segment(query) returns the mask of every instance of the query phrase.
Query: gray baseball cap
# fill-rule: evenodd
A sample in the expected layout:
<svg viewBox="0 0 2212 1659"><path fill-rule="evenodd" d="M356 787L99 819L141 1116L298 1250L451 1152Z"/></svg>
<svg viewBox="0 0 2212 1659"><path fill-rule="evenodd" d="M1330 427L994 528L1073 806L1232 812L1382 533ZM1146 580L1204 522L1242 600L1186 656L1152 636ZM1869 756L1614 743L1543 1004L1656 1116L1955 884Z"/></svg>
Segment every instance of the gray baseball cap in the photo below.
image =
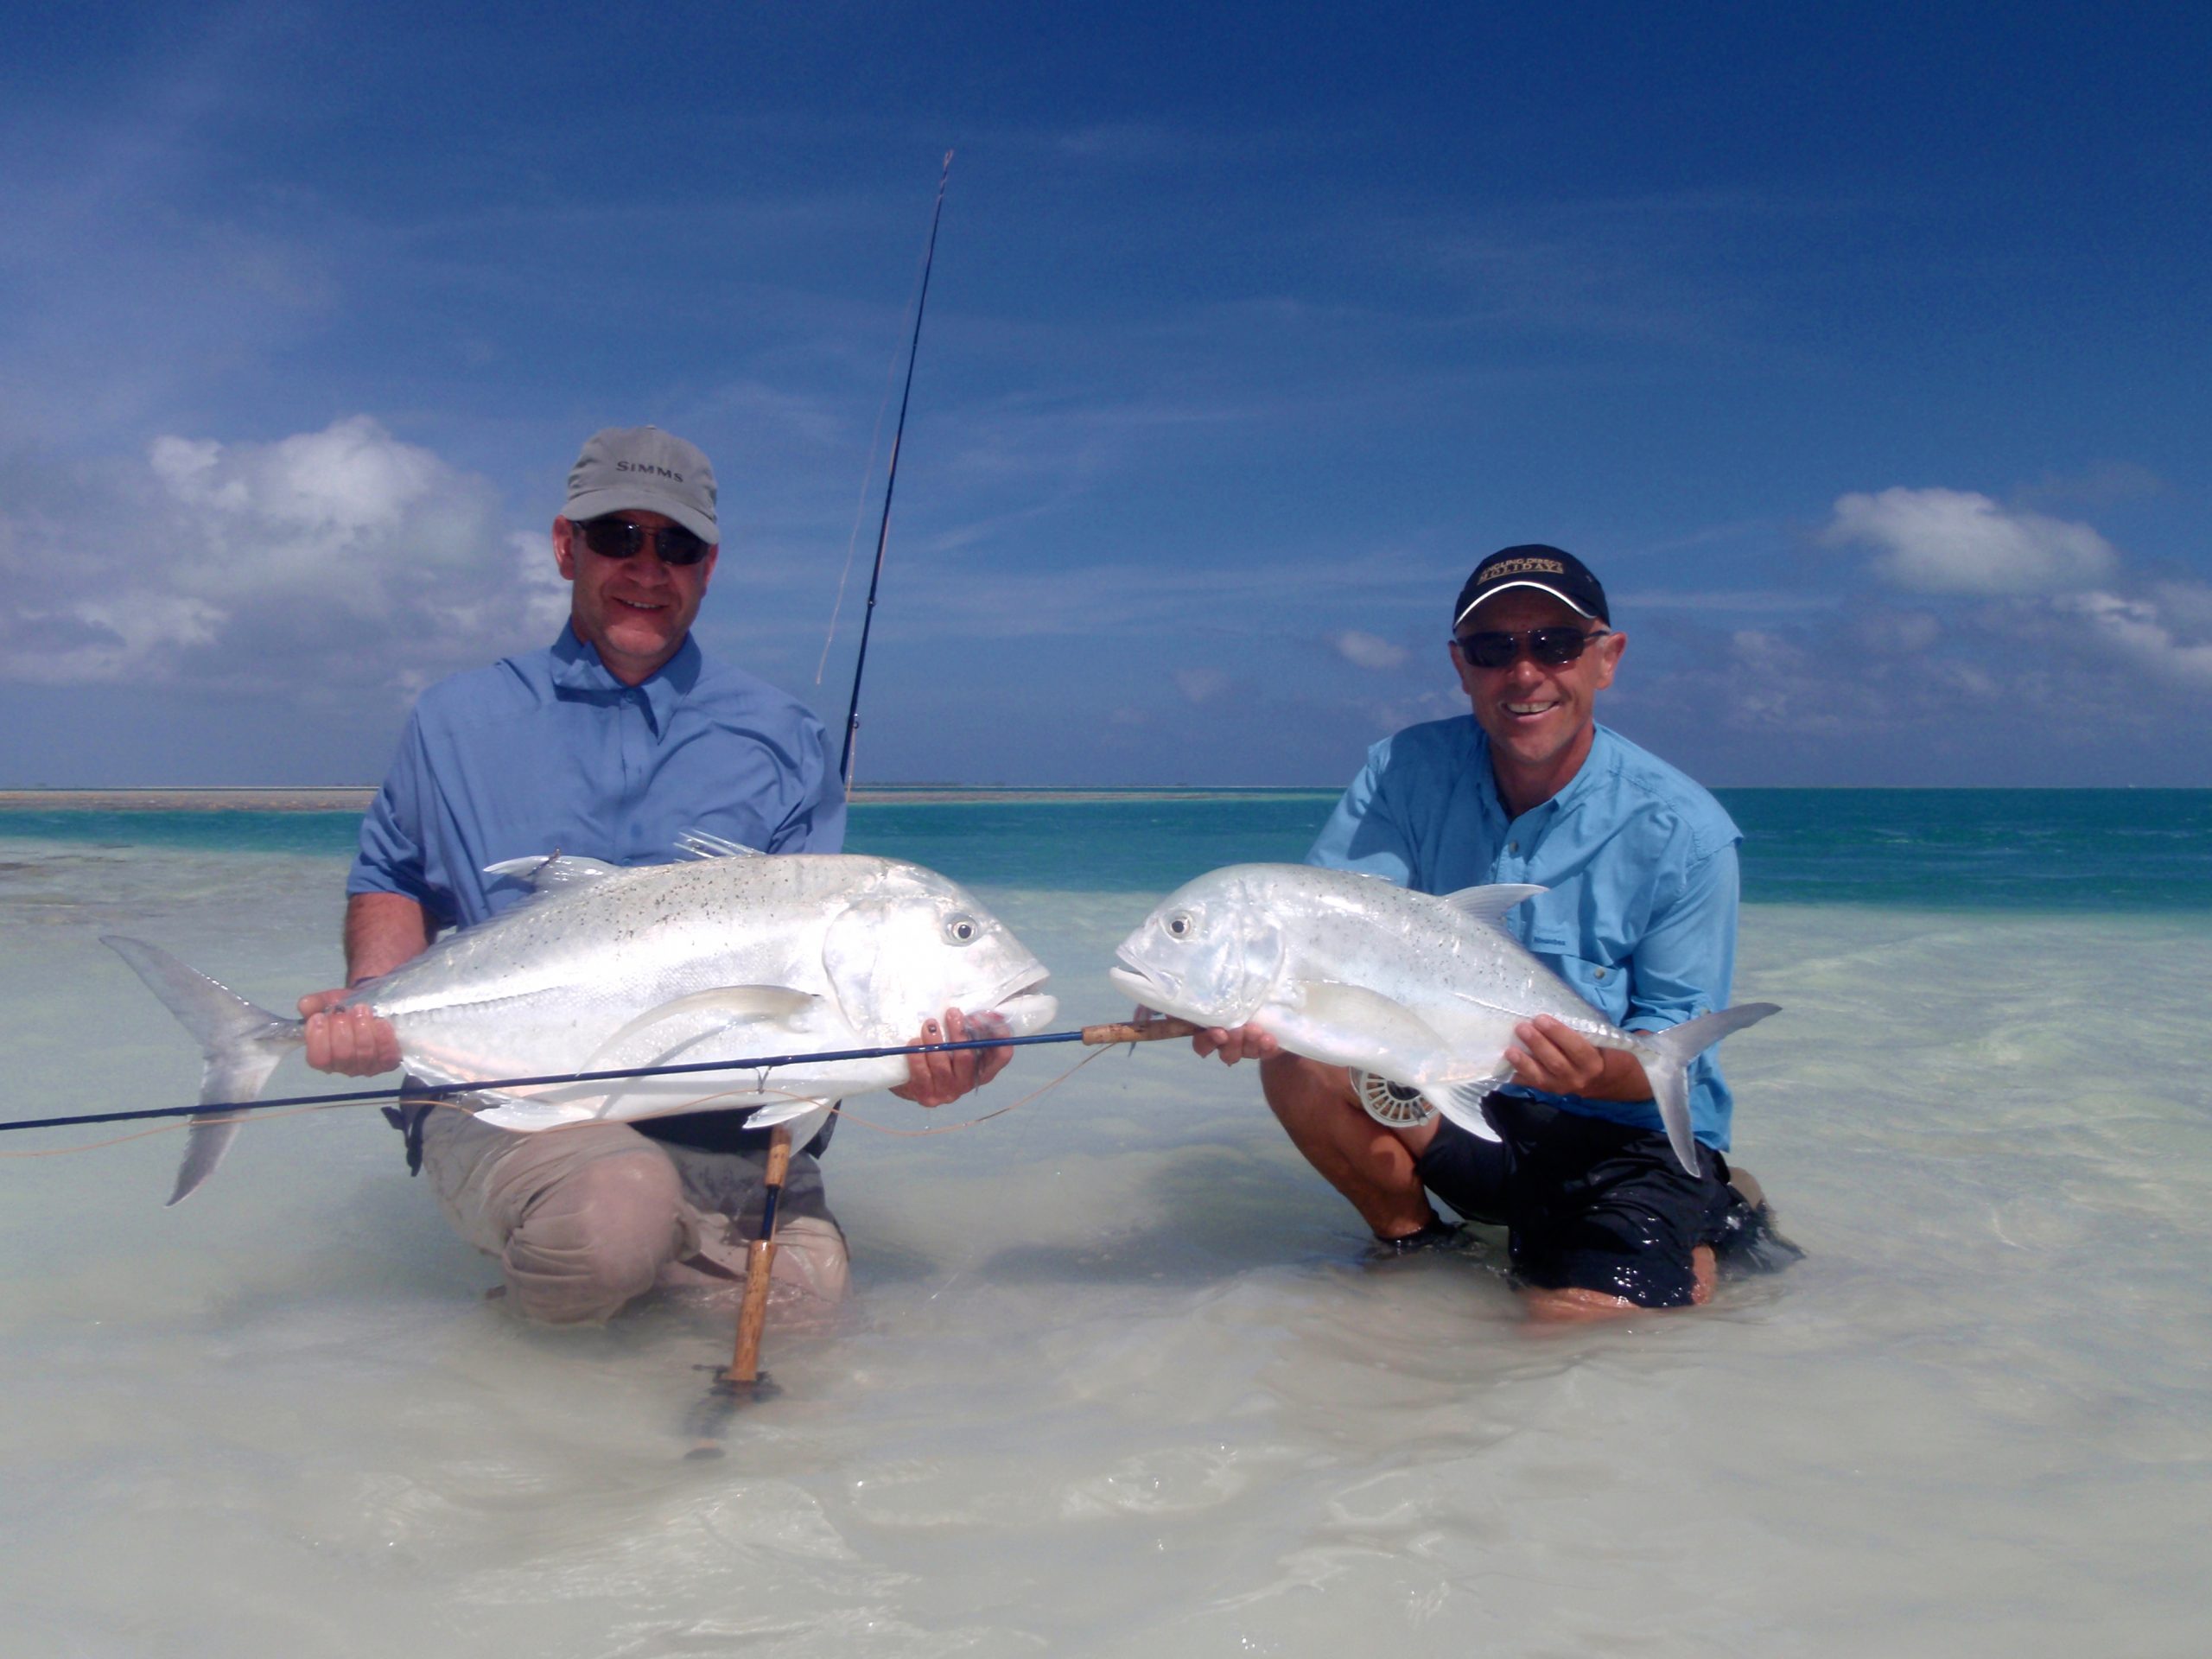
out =
<svg viewBox="0 0 2212 1659"><path fill-rule="evenodd" d="M707 457L696 446L652 426L603 429L588 438L569 476L563 517L574 523L626 510L660 512L710 543L719 543L715 479Z"/></svg>

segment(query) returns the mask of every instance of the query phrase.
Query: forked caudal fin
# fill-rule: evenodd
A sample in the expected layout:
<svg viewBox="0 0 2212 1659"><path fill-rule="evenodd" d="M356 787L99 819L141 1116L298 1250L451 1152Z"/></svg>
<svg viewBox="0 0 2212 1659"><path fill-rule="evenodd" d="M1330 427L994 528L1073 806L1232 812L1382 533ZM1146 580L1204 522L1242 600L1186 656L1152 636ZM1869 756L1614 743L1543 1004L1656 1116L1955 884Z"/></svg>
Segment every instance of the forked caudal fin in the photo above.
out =
<svg viewBox="0 0 2212 1659"><path fill-rule="evenodd" d="M302 1044L303 1022L270 1014L149 944L118 936L105 936L102 942L117 950L200 1044L207 1062L200 1096L201 1103L238 1101L256 1097L286 1052ZM239 1120L228 1115L193 1118L185 1152L168 1203L171 1206L188 1196L214 1172L236 1134Z"/></svg>
<svg viewBox="0 0 2212 1659"><path fill-rule="evenodd" d="M1779 1005L1761 1002L1745 1004L1705 1014L1661 1032L1643 1033L1636 1052L1643 1065L1670 1144L1684 1169L1694 1175L1698 1168L1691 1123L1687 1072L1689 1064L1706 1049L1725 1037L1780 1011Z"/></svg>

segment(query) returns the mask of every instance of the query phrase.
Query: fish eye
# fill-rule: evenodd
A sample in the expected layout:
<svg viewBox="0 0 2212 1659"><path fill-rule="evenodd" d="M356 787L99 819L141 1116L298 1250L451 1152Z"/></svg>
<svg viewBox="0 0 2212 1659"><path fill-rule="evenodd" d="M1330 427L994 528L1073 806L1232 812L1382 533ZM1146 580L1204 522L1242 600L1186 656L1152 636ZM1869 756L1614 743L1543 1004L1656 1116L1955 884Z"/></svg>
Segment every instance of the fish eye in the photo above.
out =
<svg viewBox="0 0 2212 1659"><path fill-rule="evenodd" d="M948 942L957 945L970 944L979 937L981 930L973 918L964 914L955 914L946 918L944 926L944 934Z"/></svg>
<svg viewBox="0 0 2212 1659"><path fill-rule="evenodd" d="M1164 926L1172 938L1181 939L1190 937L1196 930L1195 918L1187 912L1177 912L1165 918Z"/></svg>

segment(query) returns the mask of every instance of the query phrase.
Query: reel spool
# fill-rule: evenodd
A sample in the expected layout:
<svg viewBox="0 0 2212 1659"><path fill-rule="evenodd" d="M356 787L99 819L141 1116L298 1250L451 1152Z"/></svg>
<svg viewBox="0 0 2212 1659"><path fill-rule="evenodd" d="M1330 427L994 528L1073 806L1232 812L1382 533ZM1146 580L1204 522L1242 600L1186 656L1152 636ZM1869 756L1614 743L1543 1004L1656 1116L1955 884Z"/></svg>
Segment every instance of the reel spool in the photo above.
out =
<svg viewBox="0 0 2212 1659"><path fill-rule="evenodd" d="M1370 1072L1355 1070L1350 1074L1357 1099L1370 1118L1392 1128L1410 1128L1424 1124L1436 1115L1436 1110L1417 1090L1389 1081Z"/></svg>

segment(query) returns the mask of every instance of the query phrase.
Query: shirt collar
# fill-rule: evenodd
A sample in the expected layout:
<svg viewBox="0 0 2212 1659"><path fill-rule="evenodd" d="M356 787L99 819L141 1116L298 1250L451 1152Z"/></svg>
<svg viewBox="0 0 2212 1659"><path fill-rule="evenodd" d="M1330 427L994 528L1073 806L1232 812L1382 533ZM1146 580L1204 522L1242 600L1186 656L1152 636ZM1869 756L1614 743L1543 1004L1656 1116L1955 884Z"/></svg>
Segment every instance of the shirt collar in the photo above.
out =
<svg viewBox="0 0 2212 1659"><path fill-rule="evenodd" d="M1507 809L1498 791L1495 772L1491 765L1489 737L1469 715L1477 736L1475 761L1483 782L1481 798L1486 810L1508 829L1522 823L1530 833L1538 832L1575 808L1603 785L1601 780L1617 770L1616 738L1602 723L1594 726L1592 747L1575 774L1558 792L1516 819Z"/></svg>
<svg viewBox="0 0 2212 1659"><path fill-rule="evenodd" d="M663 731L670 716L696 684L702 664L702 653L689 632L672 658L652 676L633 689L615 677L606 667L595 648L578 637L572 625L565 625L550 651L555 663L551 682L557 692L613 697L632 694L641 699L656 734Z"/></svg>

